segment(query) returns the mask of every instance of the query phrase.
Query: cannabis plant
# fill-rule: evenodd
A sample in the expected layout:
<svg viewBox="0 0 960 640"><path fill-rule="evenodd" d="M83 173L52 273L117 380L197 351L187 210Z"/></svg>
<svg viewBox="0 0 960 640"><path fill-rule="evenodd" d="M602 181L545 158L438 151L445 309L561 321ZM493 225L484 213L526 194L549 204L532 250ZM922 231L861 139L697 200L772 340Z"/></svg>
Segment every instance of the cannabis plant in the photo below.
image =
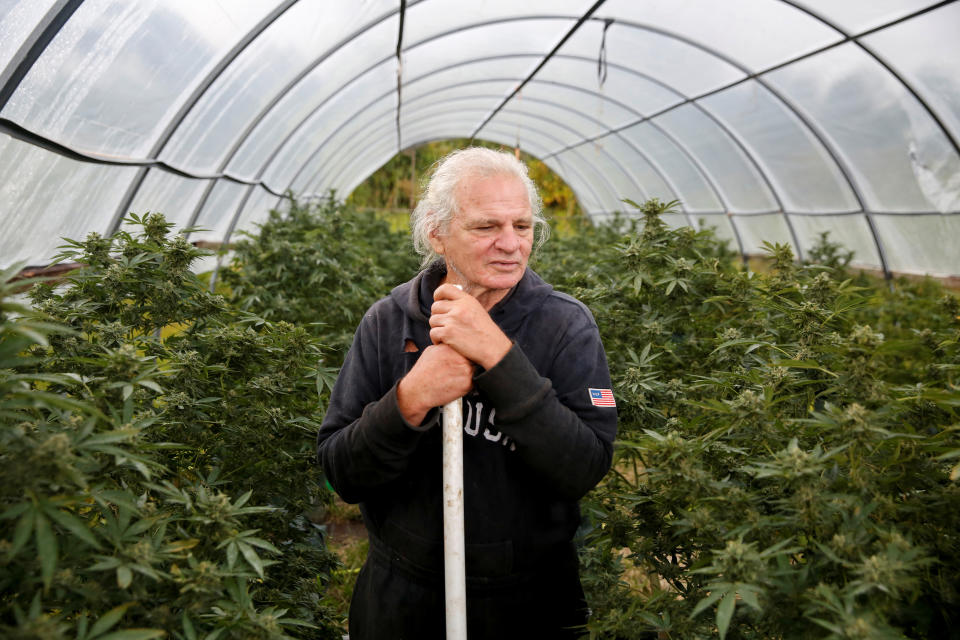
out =
<svg viewBox="0 0 960 640"><path fill-rule="evenodd" d="M158 214L128 219L132 229L106 239L93 234L82 241L69 241L61 257L85 264L58 286L37 284L30 293L38 310L64 327L34 344L20 365L24 392L50 399L52 408L33 403L10 417L3 433L14 441L3 450L4 528L0 532L13 548L3 590L3 623L22 637L52 637L35 630L41 624L58 625L58 633L97 638L116 623L151 630L121 637L239 638L338 637L320 597L333 561L309 516L328 496L312 463L313 415L328 380L320 361L320 344L302 329L230 310L222 298L209 293L188 267L201 253Z"/></svg>
<svg viewBox="0 0 960 640"><path fill-rule="evenodd" d="M891 293L850 272L842 251L824 242L812 254L820 263L797 264L788 246L768 245L770 268L764 274L744 270L709 230L669 229L659 217L672 205L651 201L641 206L642 224L609 244L610 230L595 234L590 263L558 279L591 306L598 320L613 372L621 420L615 470L587 502L592 528L584 543L584 577L595 613L589 629L595 637L658 638L939 638L955 636L960 602L955 577L960 571L960 488L957 484L960 329L956 298L927 283Z"/></svg>
<svg viewBox="0 0 960 640"><path fill-rule="evenodd" d="M363 314L372 303L415 274L418 264L407 233L393 230L370 211L361 212L338 201L331 195L318 201L303 203L293 200L287 212L272 211L268 220L235 244L230 268L224 272L223 281L229 288L231 304L271 320L283 320L305 328L323 338L324 344L332 350L331 363L339 365Z"/></svg>

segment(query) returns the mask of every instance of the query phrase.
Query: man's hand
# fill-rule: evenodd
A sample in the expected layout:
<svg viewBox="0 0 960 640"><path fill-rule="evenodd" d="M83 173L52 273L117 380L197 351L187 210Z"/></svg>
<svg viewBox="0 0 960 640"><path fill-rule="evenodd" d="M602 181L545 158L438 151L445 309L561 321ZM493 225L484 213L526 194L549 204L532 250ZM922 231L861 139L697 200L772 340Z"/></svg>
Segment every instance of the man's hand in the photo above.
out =
<svg viewBox="0 0 960 640"><path fill-rule="evenodd" d="M475 298L451 284L443 284L435 290L430 320L430 338L436 344L447 345L469 360L487 369L492 368L505 356L512 346L512 342L502 331L491 318L489 314Z"/></svg>
<svg viewBox="0 0 960 640"><path fill-rule="evenodd" d="M400 413L410 425L420 425L431 408L444 405L467 394L472 387L472 377L474 372L472 363L448 345L429 345L423 351L415 364L399 383L397 390L397 400Z"/></svg>

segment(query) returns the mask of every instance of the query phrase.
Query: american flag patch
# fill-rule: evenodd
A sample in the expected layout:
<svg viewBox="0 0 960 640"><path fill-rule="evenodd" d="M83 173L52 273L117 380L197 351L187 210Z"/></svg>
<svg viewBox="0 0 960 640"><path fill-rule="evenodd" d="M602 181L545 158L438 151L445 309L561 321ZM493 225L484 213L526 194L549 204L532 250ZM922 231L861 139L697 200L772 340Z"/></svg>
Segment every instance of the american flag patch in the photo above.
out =
<svg viewBox="0 0 960 640"><path fill-rule="evenodd" d="M590 388L588 391L592 405L604 407L616 407L614 397L611 389L598 389Z"/></svg>

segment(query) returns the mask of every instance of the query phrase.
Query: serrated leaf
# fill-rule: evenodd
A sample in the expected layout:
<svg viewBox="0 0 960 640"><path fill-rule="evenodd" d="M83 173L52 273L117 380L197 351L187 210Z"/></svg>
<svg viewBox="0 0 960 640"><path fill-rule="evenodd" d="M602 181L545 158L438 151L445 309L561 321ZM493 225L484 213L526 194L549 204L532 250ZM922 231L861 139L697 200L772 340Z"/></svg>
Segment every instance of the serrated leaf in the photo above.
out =
<svg viewBox="0 0 960 640"><path fill-rule="evenodd" d="M238 508L243 506L249 499L252 495L252 490L248 490L235 501L234 506Z"/></svg>
<svg viewBox="0 0 960 640"><path fill-rule="evenodd" d="M42 579L45 587L49 589L56 568L58 552L57 539L53 532L48 519L41 512L35 512L35 536L41 569Z"/></svg>
<svg viewBox="0 0 960 640"><path fill-rule="evenodd" d="M277 554L281 553L273 544L263 539L255 537L244 537L243 542L252 546L258 547Z"/></svg>
<svg viewBox="0 0 960 640"><path fill-rule="evenodd" d="M264 567L261 559L253 548L243 542L238 541L237 546L245 559L262 579L264 576Z"/></svg>
<svg viewBox="0 0 960 640"><path fill-rule="evenodd" d="M691 618L694 617L711 606L724 595L724 591L717 590L712 592L698 602L691 614Z"/></svg>
<svg viewBox="0 0 960 640"><path fill-rule="evenodd" d="M15 528L12 543L8 553L8 558L13 559L25 545L29 539L34 528L35 510L29 508L19 519Z"/></svg>
<svg viewBox="0 0 960 640"><path fill-rule="evenodd" d="M197 636L196 631L190 618L185 611L182 616L182 626L186 640L197 640Z"/></svg>
<svg viewBox="0 0 960 640"><path fill-rule="evenodd" d="M717 610L716 621L721 640L725 638L727 632L735 609L736 599L736 591L730 588L723 596Z"/></svg>
<svg viewBox="0 0 960 640"><path fill-rule="evenodd" d="M743 602L757 611L761 611L761 609L755 590L751 587L747 585L740 585L738 592Z"/></svg>
<svg viewBox="0 0 960 640"><path fill-rule="evenodd" d="M179 553L193 548L199 543L199 539L184 539L186 540L181 540L170 543L164 548L164 553Z"/></svg>
<svg viewBox="0 0 960 640"><path fill-rule="evenodd" d="M160 638L166 636L165 631L153 629L129 629L120 631L113 632L95 639L98 640L150 640L154 638Z"/></svg>
<svg viewBox="0 0 960 640"><path fill-rule="evenodd" d="M116 624L123 616L128 608L134 604L132 601L113 608L99 618L90 630L90 636L91 640L104 633Z"/></svg>
<svg viewBox="0 0 960 640"><path fill-rule="evenodd" d="M235 565L238 554L238 550L237 545L235 541L229 541L226 546L227 554L227 558L228 568L232 569Z"/></svg>
<svg viewBox="0 0 960 640"><path fill-rule="evenodd" d="M72 514L58 509L53 505L49 503L44 503L43 508L44 513L58 524L72 533L78 538L90 546L99 549L101 548L100 542L96 538L93 533L84 522Z"/></svg>
<svg viewBox="0 0 960 640"><path fill-rule="evenodd" d="M84 440L81 446L92 445L106 444L127 441L139 433L139 429L131 428L118 429L95 434Z"/></svg>
<svg viewBox="0 0 960 640"><path fill-rule="evenodd" d="M155 382L151 380L142 380L137 383L144 387L148 388L157 392L158 393L163 394L164 392L160 385Z"/></svg>
<svg viewBox="0 0 960 640"><path fill-rule="evenodd" d="M5 510L0 516L0 520L12 519L23 513L32 506L31 502L26 501L17 504ZM956 452L960 454L960 451Z"/></svg>

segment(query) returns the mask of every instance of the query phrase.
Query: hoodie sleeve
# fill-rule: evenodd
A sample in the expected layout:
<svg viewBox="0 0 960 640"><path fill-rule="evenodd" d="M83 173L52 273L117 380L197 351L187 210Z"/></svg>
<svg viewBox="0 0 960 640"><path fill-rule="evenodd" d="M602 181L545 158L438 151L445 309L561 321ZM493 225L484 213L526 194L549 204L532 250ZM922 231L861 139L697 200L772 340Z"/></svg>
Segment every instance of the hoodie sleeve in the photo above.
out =
<svg viewBox="0 0 960 640"><path fill-rule="evenodd" d="M370 491L394 480L405 472L420 438L439 421L439 412L435 410L428 414L422 426L414 427L403 418L397 406L396 382L384 377L383 373L390 365L382 361L381 344L375 308L366 314L357 330L331 395L330 403L318 433L317 457L331 485L347 503L356 503L366 499Z"/></svg>
<svg viewBox="0 0 960 640"><path fill-rule="evenodd" d="M518 454L564 498L578 500L597 484L610 467L617 422L616 407L597 405L591 400L590 389L611 390L608 365L597 326L584 308L574 328L555 345L553 362L539 371L516 342L499 364L475 377L475 383L496 406L496 427L516 441Z"/></svg>

